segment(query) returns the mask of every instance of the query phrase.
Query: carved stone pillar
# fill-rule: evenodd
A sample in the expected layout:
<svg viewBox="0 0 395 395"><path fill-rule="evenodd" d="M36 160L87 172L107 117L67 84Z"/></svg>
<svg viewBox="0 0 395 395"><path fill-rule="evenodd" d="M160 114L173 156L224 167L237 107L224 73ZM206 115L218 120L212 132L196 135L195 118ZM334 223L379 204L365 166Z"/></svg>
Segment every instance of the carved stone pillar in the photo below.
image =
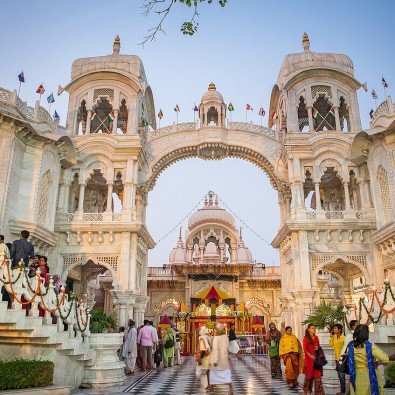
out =
<svg viewBox="0 0 395 395"><path fill-rule="evenodd" d="M83 213L84 200L85 188L85 183L82 183L80 184L79 195L78 207L77 212L79 213Z"/></svg>
<svg viewBox="0 0 395 395"><path fill-rule="evenodd" d="M310 106L307 107L308 114L309 130L311 132L315 131L314 130L314 126L312 112L312 107Z"/></svg>
<svg viewBox="0 0 395 395"><path fill-rule="evenodd" d="M107 199L106 213L112 213L112 202L113 184L113 180L108 180L108 184Z"/></svg>
<svg viewBox="0 0 395 395"><path fill-rule="evenodd" d="M322 208L321 204L320 189L320 184L319 182L315 182L314 184L315 188L315 192L316 206L316 210L321 210Z"/></svg>
<svg viewBox="0 0 395 395"><path fill-rule="evenodd" d="M87 113L87 118L86 127L84 131L83 129L83 134L90 133L91 125L91 121L92 111L94 110L88 110Z"/></svg>
<svg viewBox="0 0 395 395"><path fill-rule="evenodd" d="M347 181L343 182L343 183L345 198L345 209L347 210L351 208L350 200L349 189L349 183L350 182Z"/></svg>
<svg viewBox="0 0 395 395"><path fill-rule="evenodd" d="M112 132L114 134L116 134L117 129L118 117L119 110L117 109L115 110L114 111L113 127Z"/></svg>
<svg viewBox="0 0 395 395"><path fill-rule="evenodd" d="M339 114L339 109L338 107L334 107L335 123L336 131L341 131L340 119Z"/></svg>

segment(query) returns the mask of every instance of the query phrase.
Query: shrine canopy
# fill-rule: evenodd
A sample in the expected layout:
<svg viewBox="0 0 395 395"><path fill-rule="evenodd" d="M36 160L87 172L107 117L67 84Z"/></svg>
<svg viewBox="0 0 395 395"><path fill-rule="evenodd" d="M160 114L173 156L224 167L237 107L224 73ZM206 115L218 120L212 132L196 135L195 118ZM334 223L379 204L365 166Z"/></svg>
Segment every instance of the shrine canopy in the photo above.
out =
<svg viewBox="0 0 395 395"><path fill-rule="evenodd" d="M204 299L204 300L208 299L208 300L212 299L221 300L233 298L230 295L223 291L219 289L218 289L214 286L211 287L207 288L196 295L196 298Z"/></svg>
<svg viewBox="0 0 395 395"><path fill-rule="evenodd" d="M157 326L158 326L158 329L166 329L170 327L171 326L171 322L168 316L166 315L164 315L161 319Z"/></svg>

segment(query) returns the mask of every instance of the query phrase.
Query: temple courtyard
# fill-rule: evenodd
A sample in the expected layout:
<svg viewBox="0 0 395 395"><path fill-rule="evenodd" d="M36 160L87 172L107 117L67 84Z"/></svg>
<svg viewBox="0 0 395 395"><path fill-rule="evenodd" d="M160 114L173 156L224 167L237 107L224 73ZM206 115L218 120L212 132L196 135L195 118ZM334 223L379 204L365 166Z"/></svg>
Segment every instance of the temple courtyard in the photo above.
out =
<svg viewBox="0 0 395 395"><path fill-rule="evenodd" d="M193 357L184 357L182 365L164 369L162 367L156 371L144 372L140 372L132 376L128 376L127 382L121 386L98 389L75 390L70 393L74 395L115 394L127 393L136 394L144 393L152 395L157 394L166 395L175 394L179 395L194 394L209 394L205 389L206 383L206 376L200 374L196 370L196 364ZM285 379L281 380L272 379L270 373L270 365L269 358L265 356L245 356L238 359L235 357L231 357L231 366L234 389L234 394L254 395L275 394L302 394L302 388L291 390L288 389ZM216 386L212 393L219 394L228 394L229 390L228 385Z"/></svg>

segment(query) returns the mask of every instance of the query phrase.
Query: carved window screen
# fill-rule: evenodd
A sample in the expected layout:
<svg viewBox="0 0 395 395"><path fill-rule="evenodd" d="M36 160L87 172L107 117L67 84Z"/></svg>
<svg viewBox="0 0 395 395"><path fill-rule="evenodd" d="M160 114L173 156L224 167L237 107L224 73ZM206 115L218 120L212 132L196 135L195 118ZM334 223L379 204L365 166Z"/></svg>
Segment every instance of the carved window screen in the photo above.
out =
<svg viewBox="0 0 395 395"><path fill-rule="evenodd" d="M387 171L381 166L379 166L378 173L378 183L379 181L381 199L382 209L384 214L384 218L385 222L392 222L394 215L391 202L389 188Z"/></svg>
<svg viewBox="0 0 395 395"><path fill-rule="evenodd" d="M46 226L49 197L51 184L50 179L50 171L48 170L43 174L40 190L40 196L38 210L38 215L37 222L41 225Z"/></svg>
<svg viewBox="0 0 395 395"><path fill-rule="evenodd" d="M331 88L330 86L320 85L316 85L311 87L311 91L312 97L313 99L317 97L319 93L320 94L324 94L330 98L332 98L332 93Z"/></svg>
<svg viewBox="0 0 395 395"><path fill-rule="evenodd" d="M114 91L113 89L105 88L94 89L94 94L93 99L94 101L100 97L105 96L106 96L111 100L115 99L114 98Z"/></svg>

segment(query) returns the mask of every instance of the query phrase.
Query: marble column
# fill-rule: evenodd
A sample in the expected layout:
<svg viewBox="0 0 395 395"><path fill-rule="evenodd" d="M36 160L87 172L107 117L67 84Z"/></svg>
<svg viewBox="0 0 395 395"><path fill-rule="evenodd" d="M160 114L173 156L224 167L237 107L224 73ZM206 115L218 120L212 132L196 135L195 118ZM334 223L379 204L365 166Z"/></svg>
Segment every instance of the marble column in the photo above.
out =
<svg viewBox="0 0 395 395"><path fill-rule="evenodd" d="M308 107L307 108L308 114L309 130L311 132L315 131L314 130L314 126L312 114L312 107L310 106Z"/></svg>
<svg viewBox="0 0 395 395"><path fill-rule="evenodd" d="M114 115L113 124L112 133L115 134L116 134L117 130L118 116L119 110L117 109L115 110L114 111Z"/></svg>
<svg viewBox="0 0 395 395"><path fill-rule="evenodd" d="M322 208L321 204L320 191L320 184L319 182L315 182L314 184L315 188L315 192L316 206L316 210L321 210Z"/></svg>
<svg viewBox="0 0 395 395"><path fill-rule="evenodd" d="M79 195L79 199L77 212L79 213L83 213L84 198L85 190L85 185L83 182L81 185L80 183Z"/></svg>
<svg viewBox="0 0 395 395"><path fill-rule="evenodd" d="M345 209L347 210L351 208L350 200L349 189L349 181L348 183L347 181L343 183L345 198Z"/></svg>
<svg viewBox="0 0 395 395"><path fill-rule="evenodd" d="M91 119L93 110L88 110L87 113L87 118L86 127L84 131L83 129L83 134L90 133L91 125Z"/></svg>
<svg viewBox="0 0 395 395"><path fill-rule="evenodd" d="M340 119L339 114L339 109L338 107L334 107L335 123L336 131L341 131Z"/></svg>

